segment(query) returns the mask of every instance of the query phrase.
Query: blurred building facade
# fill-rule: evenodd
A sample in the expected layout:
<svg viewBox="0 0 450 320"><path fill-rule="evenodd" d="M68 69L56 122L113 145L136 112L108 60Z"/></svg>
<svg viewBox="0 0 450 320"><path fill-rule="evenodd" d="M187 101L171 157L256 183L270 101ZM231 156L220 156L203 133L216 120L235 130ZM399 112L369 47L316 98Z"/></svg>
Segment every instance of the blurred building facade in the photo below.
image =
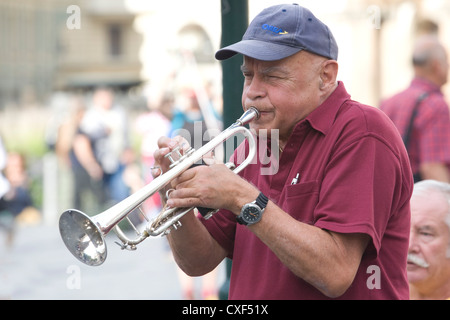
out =
<svg viewBox="0 0 450 320"><path fill-rule="evenodd" d="M42 0L30 1L20 1L0 0L0 103L27 99L27 94L38 94L50 91L53 86L52 79L57 66L57 57L60 49L58 41L58 27L64 20L65 9L61 1L46 1Z"/></svg>
<svg viewBox="0 0 450 320"><path fill-rule="evenodd" d="M155 97L169 86L191 84L197 80L212 83L220 95L220 64L213 59L214 52L220 47L221 29L221 11L227 11L227 1L183 0L152 1L126 0L0 0L0 107L7 101L27 101L35 97L43 98L54 90L67 90L90 88L97 85L111 85L124 89L143 84L149 84ZM410 59L413 42L418 32L417 25L426 19L439 26L436 31L446 47L450 47L450 0L303 0L297 2L309 8L332 29L340 48L339 60L341 69L339 75L355 98L369 104L378 105L379 100L406 86L412 74ZM250 20L265 7L285 1L265 0L249 0Z"/></svg>
<svg viewBox="0 0 450 320"><path fill-rule="evenodd" d="M141 84L140 74L142 66L139 60L138 54L142 41L142 36L135 31L133 27L135 15L127 10L122 0L105 1L93 0L83 0L81 1L70 1L66 8L66 20L59 33L61 51L59 58L59 64L55 79L55 85L57 89L74 88L90 88L100 85L105 85L125 89ZM80 20L78 26L76 21L79 15Z"/></svg>
<svg viewBox="0 0 450 320"><path fill-rule="evenodd" d="M130 11L136 14L134 27L143 37L142 45L139 51L139 57L142 63L142 70L141 75L146 84L146 92L152 103L157 103L167 91L175 92L186 87L196 88L202 90L212 90L217 96L221 91L221 71L219 62L215 60L214 53L220 47L221 33L221 0L208 1L202 0L182 1L178 0L156 1L125 0L125 4Z"/></svg>
<svg viewBox="0 0 450 320"><path fill-rule="evenodd" d="M68 90L89 88L99 85L109 85L126 88L139 84L141 80L140 74L142 66L138 57L142 37L132 27L136 15L126 10L122 0L103 1L75 0L40 0L26 1L0 0L0 103L16 102L25 103L34 99L43 100L55 90Z"/></svg>

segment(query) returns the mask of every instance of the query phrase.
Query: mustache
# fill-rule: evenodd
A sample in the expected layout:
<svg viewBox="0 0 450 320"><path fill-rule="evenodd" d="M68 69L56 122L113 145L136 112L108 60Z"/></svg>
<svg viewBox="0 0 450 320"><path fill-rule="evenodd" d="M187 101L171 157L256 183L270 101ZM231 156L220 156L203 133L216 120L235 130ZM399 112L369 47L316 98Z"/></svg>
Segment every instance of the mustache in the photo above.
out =
<svg viewBox="0 0 450 320"><path fill-rule="evenodd" d="M424 268L428 268L429 266L429 264L423 259L414 254L409 253L407 257L407 261L417 265L418 266Z"/></svg>

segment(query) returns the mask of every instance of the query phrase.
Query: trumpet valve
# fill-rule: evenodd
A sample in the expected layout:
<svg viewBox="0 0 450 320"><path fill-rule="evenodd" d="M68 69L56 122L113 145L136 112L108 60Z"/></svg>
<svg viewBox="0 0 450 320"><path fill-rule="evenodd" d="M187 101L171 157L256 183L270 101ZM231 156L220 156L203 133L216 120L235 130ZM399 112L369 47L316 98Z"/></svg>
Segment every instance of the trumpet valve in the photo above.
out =
<svg viewBox="0 0 450 320"><path fill-rule="evenodd" d="M174 222L171 226L167 227L167 229L165 229L162 235L162 236L166 236L173 230L171 229L176 230L182 226L182 223L179 221Z"/></svg>
<svg viewBox="0 0 450 320"><path fill-rule="evenodd" d="M183 225L182 224L180 221L178 221L173 224L173 228L176 230Z"/></svg>
<svg viewBox="0 0 450 320"><path fill-rule="evenodd" d="M182 149L180 148L183 146L178 146L175 148L169 153L164 156L166 158L171 162L170 168L174 167L175 166L182 161L196 150L191 147L185 151L184 150L184 154L181 153Z"/></svg>

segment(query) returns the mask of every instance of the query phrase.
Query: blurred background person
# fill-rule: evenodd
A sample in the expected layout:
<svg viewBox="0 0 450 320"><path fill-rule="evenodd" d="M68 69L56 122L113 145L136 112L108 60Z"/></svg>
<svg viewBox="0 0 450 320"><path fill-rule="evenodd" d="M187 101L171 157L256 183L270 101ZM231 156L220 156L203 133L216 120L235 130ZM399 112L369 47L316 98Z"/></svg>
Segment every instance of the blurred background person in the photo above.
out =
<svg viewBox="0 0 450 320"><path fill-rule="evenodd" d="M6 207L4 197L8 192L10 188L10 185L7 179L4 175L3 172L6 166L7 160L7 152L2 137L0 137L0 229L4 229L6 233L6 246L9 247L12 242L13 234L13 218L12 214L6 211Z"/></svg>
<svg viewBox="0 0 450 320"><path fill-rule="evenodd" d="M63 106L65 112L58 111L63 114L62 118L57 125L56 132L56 136L54 146L55 152L64 166L71 167L71 152L73 152L73 140L79 130L81 121L86 111L86 105L82 96L72 96Z"/></svg>
<svg viewBox="0 0 450 320"><path fill-rule="evenodd" d="M83 96L72 96L69 100L64 102L63 106L64 110L62 119L58 124L56 128L56 136L54 148L55 152L58 157L60 166L62 170L60 174L65 175L67 169L70 193L69 200L70 206L86 212L94 211L100 209L92 205L98 197L94 196L99 192L97 189L101 188L101 185L96 185L94 181L79 161L75 153L75 148L77 153L85 152L92 152L89 140L86 136L80 134L80 124L86 111L86 105ZM87 143L87 146L82 145Z"/></svg>
<svg viewBox="0 0 450 320"><path fill-rule="evenodd" d="M197 149L209 141L209 137L205 136L207 129L206 123L201 110L195 91L189 87L182 90L182 94L178 98L178 103L174 111L174 112L171 124L171 136L182 135L190 144L193 148Z"/></svg>
<svg viewBox="0 0 450 320"><path fill-rule="evenodd" d="M78 126L71 143L72 146L69 153L70 164L73 175L73 206L85 212L97 212L103 209L103 207L105 200L105 193L102 178L103 180L103 171L96 158L93 148L92 142L87 135L81 132L79 126Z"/></svg>
<svg viewBox="0 0 450 320"><path fill-rule="evenodd" d="M450 183L450 117L449 108L441 91L442 86L447 83L448 68L449 68L446 51L435 35L425 35L418 39L414 48L412 61L414 69L414 78L408 88L383 102L380 107L393 121L402 136L408 151L415 182L425 179L433 179Z"/></svg>
<svg viewBox="0 0 450 320"><path fill-rule="evenodd" d="M450 184L431 180L426 180L415 184L413 195L411 199L411 230L407 270L408 278L410 285L410 298L416 300L437 300L450 299Z"/></svg>
<svg viewBox="0 0 450 320"><path fill-rule="evenodd" d="M151 169L154 165L154 159L153 154L157 147L157 141L161 134L169 134L171 127L171 120L174 102L174 97L172 93L168 92L161 97L161 101L154 101L148 97L147 102L148 111L138 116L136 120L136 130L142 138L140 150L141 162L143 181L146 185L154 179L151 173ZM150 217L161 211L161 202L158 191L144 203L145 210Z"/></svg>
<svg viewBox="0 0 450 320"><path fill-rule="evenodd" d="M9 184L7 180L3 174L3 170L5 169L7 160L7 153L6 148L3 141L3 139L0 135L0 199L5 194L6 194L9 189Z"/></svg>
<svg viewBox="0 0 450 320"><path fill-rule="evenodd" d="M114 104L114 94L112 90L108 88L101 87L94 91L92 102L92 106L88 108L81 121L79 131L74 140L74 154L79 162L94 181L102 181L103 199L99 199L104 206L110 206L126 198L129 194L129 188L125 183L123 177L123 173L127 165L134 161L134 154L129 144L128 127L126 114L120 106Z"/></svg>
<svg viewBox="0 0 450 320"><path fill-rule="evenodd" d="M8 188L7 192L0 198L0 224L7 230L7 236L6 243L7 247L11 247L13 243L15 228L17 220L21 220L25 222L34 222L40 218L38 211L34 208L32 199L29 191L28 180L26 170L25 158L20 153L10 152L7 156L6 165L4 169L4 175L7 180Z"/></svg>
<svg viewBox="0 0 450 320"><path fill-rule="evenodd" d="M208 95L201 100L200 99L196 90L192 88L186 87L181 89L181 93L177 98L177 102L175 106L171 123L171 131L170 136L181 135L188 141L193 148L198 149L210 140L214 136L222 131L221 125L221 117L218 113L212 101L211 93L206 90L202 90L203 96ZM207 122L207 116L209 117Z"/></svg>

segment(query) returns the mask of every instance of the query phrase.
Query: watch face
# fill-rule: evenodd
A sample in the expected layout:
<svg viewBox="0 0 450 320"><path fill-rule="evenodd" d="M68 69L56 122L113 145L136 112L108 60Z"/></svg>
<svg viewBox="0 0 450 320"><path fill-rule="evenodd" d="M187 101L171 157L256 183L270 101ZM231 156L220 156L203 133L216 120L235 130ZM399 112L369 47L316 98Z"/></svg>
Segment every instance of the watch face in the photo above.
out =
<svg viewBox="0 0 450 320"><path fill-rule="evenodd" d="M258 222L261 217L261 209L255 205L249 205L248 207L244 209L242 214L243 218L247 223L251 224L257 222Z"/></svg>

